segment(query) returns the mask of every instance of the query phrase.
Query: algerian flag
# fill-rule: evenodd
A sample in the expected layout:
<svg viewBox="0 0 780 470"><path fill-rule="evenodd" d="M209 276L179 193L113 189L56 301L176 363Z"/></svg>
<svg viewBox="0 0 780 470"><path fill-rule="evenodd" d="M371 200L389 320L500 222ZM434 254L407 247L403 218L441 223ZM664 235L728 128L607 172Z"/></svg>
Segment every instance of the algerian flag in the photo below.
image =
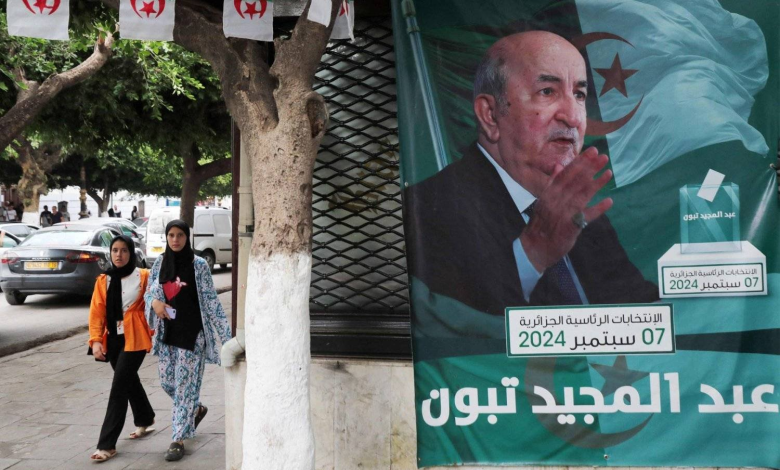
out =
<svg viewBox="0 0 780 470"><path fill-rule="evenodd" d="M309 9L307 17L308 21L316 22L327 27L329 25L331 12L332 0L312 0Z"/></svg>
<svg viewBox="0 0 780 470"><path fill-rule="evenodd" d="M224 0L223 11L223 30L226 37L235 37L265 41L273 41L273 2L270 0Z"/></svg>
<svg viewBox="0 0 780 470"><path fill-rule="evenodd" d="M716 0L576 0L583 36L580 45L585 44L597 91L602 123L588 121L588 134L606 134L616 186L626 186L673 159L698 148L727 141L740 141L748 151L763 156L770 151L762 134L748 123L755 95L764 88L768 78L768 63L766 43L762 32L754 21L724 10Z"/></svg>
<svg viewBox="0 0 780 470"><path fill-rule="evenodd" d="M175 17L175 0L120 0L119 16L121 37L125 39L155 40L172 41Z"/></svg>
<svg viewBox="0 0 780 470"><path fill-rule="evenodd" d="M8 31L9 35L31 37L55 40L68 40L69 6L69 0L7 0L7 11Z"/></svg>
<svg viewBox="0 0 780 470"><path fill-rule="evenodd" d="M343 0L336 18L331 35L331 39L350 39L354 40L354 20L355 16L354 7L354 2L351 0Z"/></svg>

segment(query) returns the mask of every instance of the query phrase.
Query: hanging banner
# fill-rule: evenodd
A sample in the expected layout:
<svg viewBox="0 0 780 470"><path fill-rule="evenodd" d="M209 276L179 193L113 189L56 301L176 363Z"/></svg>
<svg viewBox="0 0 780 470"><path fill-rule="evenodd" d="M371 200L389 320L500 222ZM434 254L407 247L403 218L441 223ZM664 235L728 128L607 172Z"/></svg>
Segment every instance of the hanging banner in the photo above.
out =
<svg viewBox="0 0 780 470"><path fill-rule="evenodd" d="M9 35L39 38L54 40L68 40L69 10L69 0L7 0L7 11L8 31Z"/></svg>
<svg viewBox="0 0 780 470"><path fill-rule="evenodd" d="M331 35L331 39L350 39L354 40L354 20L355 16L354 7L354 2L351 0L344 0L336 17L333 29Z"/></svg>
<svg viewBox="0 0 780 470"><path fill-rule="evenodd" d="M330 23L332 0L311 0L311 2L307 16L308 21L316 22L327 27Z"/></svg>
<svg viewBox="0 0 780 470"><path fill-rule="evenodd" d="M121 37L125 39L133 39L159 41L173 41L173 32L175 20L175 0L152 0L148 1L140 0L120 0L119 16Z"/></svg>
<svg viewBox="0 0 780 470"><path fill-rule="evenodd" d="M223 7L223 30L226 37L234 37L273 42L273 2L268 0L257 0L253 1L239 0L225 0Z"/></svg>
<svg viewBox="0 0 780 470"><path fill-rule="evenodd" d="M780 467L780 282L778 185L774 168L780 125L776 104L780 99L780 1L706 0L531 0L520 2L471 1L393 0L399 103L401 167L411 302L419 466L465 465Z"/></svg>

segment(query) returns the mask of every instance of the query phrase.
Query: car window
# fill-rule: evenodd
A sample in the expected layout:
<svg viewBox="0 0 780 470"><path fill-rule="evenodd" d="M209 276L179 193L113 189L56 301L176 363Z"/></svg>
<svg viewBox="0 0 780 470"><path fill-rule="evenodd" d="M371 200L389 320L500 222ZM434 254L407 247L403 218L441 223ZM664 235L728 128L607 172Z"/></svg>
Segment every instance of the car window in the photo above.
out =
<svg viewBox="0 0 780 470"><path fill-rule="evenodd" d="M114 236L111 232L107 231L103 231L101 234L101 245L107 247L109 247L114 237Z"/></svg>
<svg viewBox="0 0 780 470"><path fill-rule="evenodd" d="M214 220L216 227L216 235L231 235L231 225L229 216L225 214L214 214Z"/></svg>
<svg viewBox="0 0 780 470"><path fill-rule="evenodd" d="M93 231L58 230L35 232L21 242L18 246L43 246L76 245L89 245L93 236Z"/></svg>
<svg viewBox="0 0 780 470"><path fill-rule="evenodd" d="M200 234L214 234L214 223L211 214L200 214L196 216L195 229L195 233Z"/></svg>
<svg viewBox="0 0 780 470"><path fill-rule="evenodd" d="M0 247L7 248L9 248L17 246L19 244L14 239L9 236L5 236L5 231L0 230Z"/></svg>
<svg viewBox="0 0 780 470"><path fill-rule="evenodd" d="M3 228L8 232L23 238L30 234L29 228L24 225L8 225Z"/></svg>
<svg viewBox="0 0 780 470"><path fill-rule="evenodd" d="M130 229L127 227L123 225L121 225L121 227L123 234L128 236L133 237L134 236L134 232Z"/></svg>
<svg viewBox="0 0 780 470"><path fill-rule="evenodd" d="M164 234L165 228L168 223L172 220L174 220L178 217L176 213L163 213L158 216L149 219L149 225L148 230L150 234Z"/></svg>

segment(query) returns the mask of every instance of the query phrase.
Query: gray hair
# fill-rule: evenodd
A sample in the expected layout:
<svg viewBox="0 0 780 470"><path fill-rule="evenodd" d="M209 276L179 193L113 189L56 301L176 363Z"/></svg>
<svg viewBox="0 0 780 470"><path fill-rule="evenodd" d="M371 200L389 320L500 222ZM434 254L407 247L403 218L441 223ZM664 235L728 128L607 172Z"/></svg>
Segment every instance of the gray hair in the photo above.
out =
<svg viewBox="0 0 780 470"><path fill-rule="evenodd" d="M496 101L499 112L503 114L507 106L507 98L506 94L507 76L504 57L500 51L489 51L483 57L477 67L474 80L473 100L476 100L477 96L481 94L485 94L493 97Z"/></svg>

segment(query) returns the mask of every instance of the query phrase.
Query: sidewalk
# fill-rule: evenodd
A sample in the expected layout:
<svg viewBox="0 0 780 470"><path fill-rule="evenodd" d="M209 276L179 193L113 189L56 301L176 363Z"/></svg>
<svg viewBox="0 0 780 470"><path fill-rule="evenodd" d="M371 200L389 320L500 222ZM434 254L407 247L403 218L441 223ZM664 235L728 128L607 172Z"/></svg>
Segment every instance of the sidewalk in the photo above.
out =
<svg viewBox="0 0 780 470"><path fill-rule="evenodd" d="M173 463L164 461L164 453L170 443L171 400L160 387L157 369L157 357L147 355L140 372L142 382L156 412L156 432L139 441L126 438L134 429L132 414L128 409L128 419L117 446L118 456L97 466L88 460L95 448L106 408L112 375L110 365L95 362L92 357L86 355L86 333L0 359L0 470L108 469L166 469L215 470L224 468L224 391L222 369L213 365L207 365L200 398L210 411L199 427L197 437L185 442L185 458ZM223 305L229 313L230 292L220 295Z"/></svg>

